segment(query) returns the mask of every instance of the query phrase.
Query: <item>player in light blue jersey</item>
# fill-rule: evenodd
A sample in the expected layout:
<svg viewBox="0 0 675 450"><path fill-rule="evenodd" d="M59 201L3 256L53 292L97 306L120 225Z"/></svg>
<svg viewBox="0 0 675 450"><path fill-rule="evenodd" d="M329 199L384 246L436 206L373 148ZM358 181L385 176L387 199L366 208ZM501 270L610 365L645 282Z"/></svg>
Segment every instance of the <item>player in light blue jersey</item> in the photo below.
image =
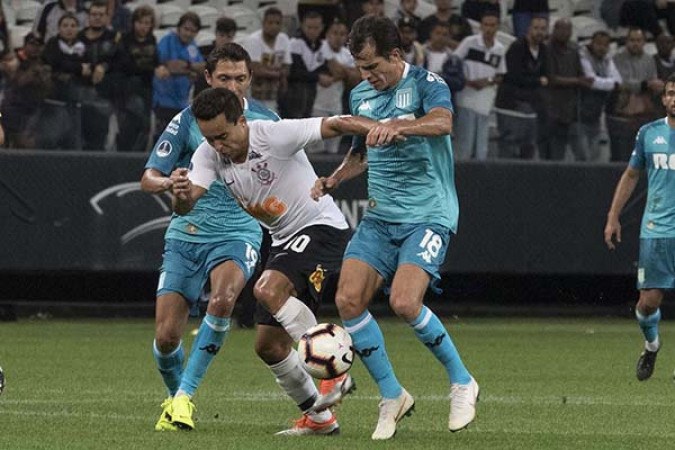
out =
<svg viewBox="0 0 675 450"><path fill-rule="evenodd" d="M156 330L153 352L160 373L170 395L162 404L163 411L155 428L159 431L171 431L194 428L192 398L214 356L219 351L230 328L230 319L237 297L256 268L261 240L261 231L257 222L241 209L233 197L221 182L216 182L189 215L172 217L165 236L165 246L157 293L156 310ZM147 192L160 193L172 188L170 174L176 167L187 167L194 152L203 140L192 111L190 106L175 116L159 138L148 160L142 180L142 187ZM278 120L278 116L263 106L244 97L251 82L250 57L239 44L227 44L213 51L207 60L206 77L208 84L217 87L225 87L235 92L243 104L246 119ZM211 284L211 293L205 316L201 324L185 367L182 337L191 306L195 308L208 276Z"/></svg>
<svg viewBox="0 0 675 450"><path fill-rule="evenodd" d="M350 36L350 50L364 80L351 91L351 113L380 121L365 137L366 153L361 150L363 139L355 138L355 143L340 167L330 177L317 179L311 195L316 198L336 187L340 182L358 175L368 167L368 209L345 253L336 298L338 309L346 329L352 337L354 347L378 386L382 397L377 426L371 438L377 440L389 439L395 435L397 422L412 411L415 399L400 385L389 361L379 326L366 307L382 284L391 285L390 304L395 313L409 323L418 338L444 366L450 379L450 412L448 425L451 432L463 429L474 420L479 387L465 367L450 337L439 319L423 302L427 287L440 279L439 268L443 261L450 238L457 231L458 203L454 183L453 157L450 137L453 110L448 87L440 76L404 62L397 28L390 19L366 16L354 23Z"/></svg>
<svg viewBox="0 0 675 450"><path fill-rule="evenodd" d="M639 297L635 310L636 317L645 339L645 347L638 360L636 371L637 378L641 381L648 379L653 373L656 359L660 346L658 328L661 317L660 306L664 296L664 291L675 289L675 194L675 110L675 75L671 75L666 81L662 97L662 101L667 113L666 117L644 125L638 132L635 146L627 167L617 185L607 219L604 235L605 241L610 250L614 250L616 244L621 242L620 214L638 183L641 172L646 170L647 178L647 199L641 225L637 286Z"/></svg>

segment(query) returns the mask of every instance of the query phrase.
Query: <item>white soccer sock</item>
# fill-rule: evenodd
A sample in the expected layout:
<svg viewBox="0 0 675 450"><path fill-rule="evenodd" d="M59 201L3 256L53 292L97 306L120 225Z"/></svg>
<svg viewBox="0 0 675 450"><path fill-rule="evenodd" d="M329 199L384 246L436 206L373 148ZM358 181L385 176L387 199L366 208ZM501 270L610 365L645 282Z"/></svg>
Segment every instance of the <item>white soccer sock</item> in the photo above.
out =
<svg viewBox="0 0 675 450"><path fill-rule="evenodd" d="M312 379L301 365L297 351L293 348L288 356L281 362L268 366L275 376L277 383L295 402L303 412L307 411L314 403L318 395L318 391Z"/></svg>
<svg viewBox="0 0 675 450"><path fill-rule="evenodd" d="M285 303L273 317L280 323L295 342L298 342L303 334L310 328L316 325L317 321L315 316L312 312L303 302L292 296L290 296Z"/></svg>
<svg viewBox="0 0 675 450"><path fill-rule="evenodd" d="M649 342L645 341L645 349L651 352L655 352L659 350L660 344L659 337L657 336L655 340L653 342Z"/></svg>

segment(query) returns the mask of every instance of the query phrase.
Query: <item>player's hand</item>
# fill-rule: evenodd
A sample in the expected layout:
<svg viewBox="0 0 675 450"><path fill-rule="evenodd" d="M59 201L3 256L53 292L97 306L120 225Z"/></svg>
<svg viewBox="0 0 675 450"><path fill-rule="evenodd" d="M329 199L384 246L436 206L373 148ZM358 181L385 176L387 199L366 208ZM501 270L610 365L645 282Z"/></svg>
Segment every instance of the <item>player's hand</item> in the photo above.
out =
<svg viewBox="0 0 675 450"><path fill-rule="evenodd" d="M173 193L178 199L183 200L188 200L191 187L191 183L188 177L188 168L178 168L173 171L169 177L172 183L171 189Z"/></svg>
<svg viewBox="0 0 675 450"><path fill-rule="evenodd" d="M621 225L617 219L608 219L607 223L604 230L604 239L606 244L610 250L614 250L617 244L621 242ZM614 243L614 236L616 239L616 244Z"/></svg>
<svg viewBox="0 0 675 450"><path fill-rule="evenodd" d="M323 196L329 193L333 190L338 186L339 182L335 177L319 177L315 182L313 186L310 191L310 195L313 200L317 201Z"/></svg>
<svg viewBox="0 0 675 450"><path fill-rule="evenodd" d="M385 123L378 123L375 127L371 128L366 137L366 145L370 147L386 146L396 142L400 142L405 140L405 136L400 133L394 122L396 121Z"/></svg>

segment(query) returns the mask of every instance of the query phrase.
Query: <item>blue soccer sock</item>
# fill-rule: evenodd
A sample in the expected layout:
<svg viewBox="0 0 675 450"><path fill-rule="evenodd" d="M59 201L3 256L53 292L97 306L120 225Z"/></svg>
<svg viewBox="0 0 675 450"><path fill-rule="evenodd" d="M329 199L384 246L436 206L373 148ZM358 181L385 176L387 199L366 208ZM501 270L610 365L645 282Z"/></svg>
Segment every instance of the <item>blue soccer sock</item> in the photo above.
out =
<svg viewBox="0 0 675 450"><path fill-rule="evenodd" d="M230 318L217 317L209 314L206 314L201 324L197 335L193 344L183 376L180 383L179 392L184 393L191 397L193 396L213 359L220 349L230 329Z"/></svg>
<svg viewBox="0 0 675 450"><path fill-rule="evenodd" d="M471 377L463 363L458 352L447 331L437 316L427 307L423 306L421 311L417 318L410 323L418 339L433 353L436 358L445 368L450 379L451 383L455 383L464 385L470 383Z"/></svg>
<svg viewBox="0 0 675 450"><path fill-rule="evenodd" d="M159 371L168 390L169 396L174 396L179 387L183 371L184 353L182 341L179 344L177 348L168 354L162 354L157 347L156 341L153 341L153 354Z"/></svg>
<svg viewBox="0 0 675 450"><path fill-rule="evenodd" d="M655 343L658 339L658 328L661 317L660 309L657 309L653 314L645 316L636 309L635 313L640 327L647 343ZM656 351L652 349L648 350ZM658 344L657 347L658 350Z"/></svg>
<svg viewBox="0 0 675 450"><path fill-rule="evenodd" d="M353 319L343 321L346 331L351 335L354 349L356 350L361 360L378 386L380 393L383 398L396 398L400 396L402 392L402 388L394 373L386 352L383 335L377 323L367 309L359 316Z"/></svg>

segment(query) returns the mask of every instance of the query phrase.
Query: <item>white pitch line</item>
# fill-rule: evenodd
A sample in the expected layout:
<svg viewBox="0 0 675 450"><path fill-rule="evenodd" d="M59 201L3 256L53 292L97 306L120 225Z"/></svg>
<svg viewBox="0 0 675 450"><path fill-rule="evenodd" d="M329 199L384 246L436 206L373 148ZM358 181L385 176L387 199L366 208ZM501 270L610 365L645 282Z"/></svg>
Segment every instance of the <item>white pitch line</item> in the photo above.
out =
<svg viewBox="0 0 675 450"><path fill-rule="evenodd" d="M654 407L675 407L675 404L667 399L646 400L637 398L633 401L617 400L609 397L577 396L573 395L563 396L558 395L542 396L498 396L483 394L481 398L481 404L520 405L547 406L565 405L578 406L604 406L627 407L639 406ZM283 402L288 401L285 393L273 391L254 392L215 393L206 395L210 400L219 400L229 402L255 403L260 402ZM0 398L0 405L33 405L52 404L73 405L80 404L97 403L101 402L101 397L86 399L69 400L65 401L59 398L47 399L33 399L9 398ZM346 397L345 402L355 401L362 402L370 401L375 402L380 400L380 396L353 394ZM415 396L416 400L424 402L449 402L448 396L442 395L424 395ZM141 403L150 401L147 394L129 395L122 393L117 397Z"/></svg>

